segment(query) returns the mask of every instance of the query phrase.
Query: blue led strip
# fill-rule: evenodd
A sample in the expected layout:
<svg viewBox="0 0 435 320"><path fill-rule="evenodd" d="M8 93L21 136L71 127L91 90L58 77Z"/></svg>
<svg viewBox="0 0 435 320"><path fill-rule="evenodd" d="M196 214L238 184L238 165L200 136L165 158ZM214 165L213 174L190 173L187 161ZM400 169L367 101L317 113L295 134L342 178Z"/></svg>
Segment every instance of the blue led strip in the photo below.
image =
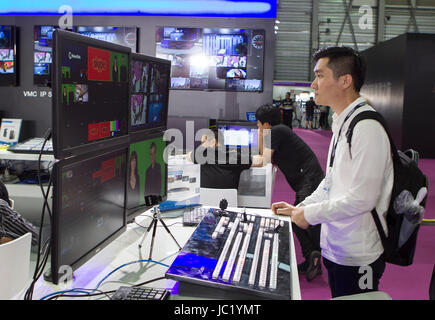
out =
<svg viewBox="0 0 435 320"><path fill-rule="evenodd" d="M92 2L80 0L71 0L65 3L65 0L46 0L42 2L38 2L31 0L23 0L19 1L0 1L0 15L58 15L60 6L69 5L73 10L73 14L80 15L123 15L174 16L225 17L268 18L276 18L276 0L259 0L255 1L245 0L189 0L185 1L179 0L164 0L160 1L142 0L111 1L103 0L93 0Z"/></svg>

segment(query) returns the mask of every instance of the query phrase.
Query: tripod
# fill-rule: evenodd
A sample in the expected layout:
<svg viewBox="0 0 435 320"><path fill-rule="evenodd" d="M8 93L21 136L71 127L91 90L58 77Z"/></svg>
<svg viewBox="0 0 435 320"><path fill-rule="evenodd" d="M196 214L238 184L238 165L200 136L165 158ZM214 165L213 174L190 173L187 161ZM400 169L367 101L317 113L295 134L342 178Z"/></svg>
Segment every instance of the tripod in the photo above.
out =
<svg viewBox="0 0 435 320"><path fill-rule="evenodd" d="M139 245L139 248L142 248L142 245L149 231L153 228L152 239L150 248L149 259L150 260L152 259L152 255L155 237L157 226L157 222L160 221L160 222L166 230L167 232L172 238L177 245L180 251L182 249L164 222L161 218L160 213L158 206L154 206L153 209L153 219L145 233Z"/></svg>

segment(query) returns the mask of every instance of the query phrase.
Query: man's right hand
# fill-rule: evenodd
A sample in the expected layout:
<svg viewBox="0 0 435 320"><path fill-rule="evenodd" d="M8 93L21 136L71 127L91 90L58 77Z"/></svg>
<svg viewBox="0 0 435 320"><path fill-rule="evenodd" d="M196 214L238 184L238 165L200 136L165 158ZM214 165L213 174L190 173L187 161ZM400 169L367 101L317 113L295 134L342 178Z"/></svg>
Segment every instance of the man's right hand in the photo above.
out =
<svg viewBox="0 0 435 320"><path fill-rule="evenodd" d="M292 212L292 211L295 207L285 202L276 202L278 203L273 203L271 207L272 212L277 215L285 215L290 216Z"/></svg>

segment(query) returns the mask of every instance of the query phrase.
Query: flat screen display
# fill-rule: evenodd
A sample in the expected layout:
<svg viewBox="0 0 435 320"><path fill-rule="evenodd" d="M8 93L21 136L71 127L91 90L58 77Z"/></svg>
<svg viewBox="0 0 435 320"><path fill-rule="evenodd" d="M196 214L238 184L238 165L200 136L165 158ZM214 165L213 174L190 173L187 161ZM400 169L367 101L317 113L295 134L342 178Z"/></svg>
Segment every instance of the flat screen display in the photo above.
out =
<svg viewBox="0 0 435 320"><path fill-rule="evenodd" d="M52 257L52 271L53 281L57 284L59 268L65 265L75 269L99 251L105 245L125 229L126 222L125 213L127 157L128 147L118 149L90 155L75 157L57 162L54 171L55 178L53 194Z"/></svg>
<svg viewBox="0 0 435 320"><path fill-rule="evenodd" d="M130 127L132 132L153 128L166 126L167 122L168 109L169 87L170 70L171 66L169 61L140 54L132 54L130 61Z"/></svg>
<svg viewBox="0 0 435 320"><path fill-rule="evenodd" d="M204 28L158 27L156 33L156 56L171 61L171 89L212 90L243 91L249 91L258 92L263 90L264 39L265 35L265 30L242 29Z"/></svg>
<svg viewBox="0 0 435 320"><path fill-rule="evenodd" d="M217 120L216 123L217 128L221 131L224 139L224 145L230 147L249 147L253 148L258 147L258 131L256 122L232 121Z"/></svg>
<svg viewBox="0 0 435 320"><path fill-rule="evenodd" d="M15 26L8 26L0 25L0 86L13 86L17 84L16 47L16 30Z"/></svg>
<svg viewBox="0 0 435 320"><path fill-rule="evenodd" d="M163 133L157 133L152 135L142 133L133 135L132 137L129 149L129 159L127 185L127 213L130 217L132 213L136 212L140 213L147 209L149 202L146 198L152 196L157 196L158 200L154 205L161 201L165 201L167 194L167 163L165 154L164 154L167 143L163 138Z"/></svg>
<svg viewBox="0 0 435 320"><path fill-rule="evenodd" d="M55 35L54 70L56 78L53 87L53 142L55 158L61 158L76 155L127 141L128 135L129 81L129 48L90 38L63 30L56 30Z"/></svg>

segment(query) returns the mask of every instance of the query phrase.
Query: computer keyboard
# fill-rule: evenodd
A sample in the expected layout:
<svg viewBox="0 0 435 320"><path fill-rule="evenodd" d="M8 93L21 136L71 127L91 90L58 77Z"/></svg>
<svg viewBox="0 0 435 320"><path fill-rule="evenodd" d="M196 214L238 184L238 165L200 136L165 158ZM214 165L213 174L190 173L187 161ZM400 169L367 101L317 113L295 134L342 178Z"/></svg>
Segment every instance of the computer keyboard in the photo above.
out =
<svg viewBox="0 0 435 320"><path fill-rule="evenodd" d="M17 153L26 153L39 154L43 145L44 141L44 138L40 138L34 137L36 138L31 138L22 142L20 142L8 148L8 151L11 151ZM52 140L48 140L46 143L42 152L42 154L53 154L53 149Z"/></svg>
<svg viewBox="0 0 435 320"><path fill-rule="evenodd" d="M170 294L169 290L149 287L135 287L121 286L112 297L112 300L165 300L169 298Z"/></svg>
<svg viewBox="0 0 435 320"><path fill-rule="evenodd" d="M186 208L183 215L183 225L186 226L194 226L198 225L209 210L208 208L200 207L196 207L192 208Z"/></svg>

